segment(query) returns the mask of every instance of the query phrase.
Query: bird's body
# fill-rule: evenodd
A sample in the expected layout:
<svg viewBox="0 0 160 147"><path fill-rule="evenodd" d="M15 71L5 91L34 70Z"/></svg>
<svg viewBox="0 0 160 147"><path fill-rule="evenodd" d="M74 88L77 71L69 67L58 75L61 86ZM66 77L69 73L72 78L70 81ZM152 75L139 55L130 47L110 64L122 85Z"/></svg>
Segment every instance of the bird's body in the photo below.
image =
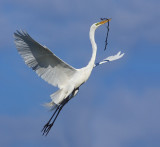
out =
<svg viewBox="0 0 160 147"><path fill-rule="evenodd" d="M115 60L120 58L124 55L119 53L117 55L113 56L109 59L109 57L107 58L95 65L96 54L97 50L97 44L96 46L94 35L95 37L95 30L101 25L109 21L108 19L100 22L96 23L91 26L89 35L92 47L92 55L90 60L86 67L80 68L81 69L76 69L66 63L59 58L55 55L46 47L41 45L34 40L25 32L21 31L21 32L17 31L17 33L14 33L16 46L18 51L24 60L27 65L31 68L43 79L50 84L59 88L59 90L52 94L51 97L52 101L51 102L46 104L48 106L52 109L52 111L55 107L56 109L53 115L47 124L44 126L43 131L44 134L48 134L48 133L52 126L59 113L65 104L72 98L76 95L78 91L80 86L88 80L93 69L96 65L99 65L109 61ZM52 123L50 123L53 117L56 113L58 113Z"/></svg>

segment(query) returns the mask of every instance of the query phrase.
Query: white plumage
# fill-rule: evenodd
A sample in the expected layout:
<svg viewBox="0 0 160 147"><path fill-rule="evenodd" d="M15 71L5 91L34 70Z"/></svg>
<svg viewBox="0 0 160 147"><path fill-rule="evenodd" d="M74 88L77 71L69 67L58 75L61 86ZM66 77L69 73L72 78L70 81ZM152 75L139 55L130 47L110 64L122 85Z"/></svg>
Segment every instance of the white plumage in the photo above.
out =
<svg viewBox="0 0 160 147"><path fill-rule="evenodd" d="M50 84L54 86L58 86L58 88L62 88L63 86L67 81L67 80L71 78L72 76L76 71L76 69L75 69L63 61L55 55L46 47L41 45L30 37L26 32L20 31L22 32L16 31L18 32L14 34L15 36L15 40L16 46L20 55L22 56L26 64L31 68L43 79Z"/></svg>
<svg viewBox="0 0 160 147"><path fill-rule="evenodd" d="M97 48L94 37L95 35L95 30L101 25L109 21L108 19L107 19L100 22L96 23L91 26L89 35L92 47L92 56L87 66L80 69L76 69L69 65L59 58L54 54L46 47L41 45L29 36L29 34L23 31L18 31L14 33L16 46L19 53L22 57L27 65L31 68L44 80L50 84L59 88L59 90L51 95L51 97L52 101L46 105L52 108L57 108L51 119L55 114L58 111L57 117L59 113L62 108L70 99L76 95L78 91L80 86L87 81L91 73L93 68L98 65L121 58L124 54L119 53L114 56L111 56L96 64L95 63ZM50 120L45 126L43 130L47 135L54 122L56 118L55 118L51 126L50 121L52 120Z"/></svg>

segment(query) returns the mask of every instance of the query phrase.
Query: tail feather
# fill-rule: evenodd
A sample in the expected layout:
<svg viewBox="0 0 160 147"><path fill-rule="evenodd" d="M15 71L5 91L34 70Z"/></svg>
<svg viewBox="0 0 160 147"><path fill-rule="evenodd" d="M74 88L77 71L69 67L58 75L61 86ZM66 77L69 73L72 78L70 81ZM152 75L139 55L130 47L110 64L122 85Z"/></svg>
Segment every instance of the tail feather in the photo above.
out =
<svg viewBox="0 0 160 147"><path fill-rule="evenodd" d="M63 95L62 89L60 89L51 95L50 96L52 100L50 103L45 103L44 106L49 108L50 110L54 110L60 103L63 99L64 98Z"/></svg>
<svg viewBox="0 0 160 147"><path fill-rule="evenodd" d="M46 103L42 106L44 106L50 109L51 111L55 109L55 107L56 109L58 105L56 104L52 101L50 103Z"/></svg>
<svg viewBox="0 0 160 147"><path fill-rule="evenodd" d="M65 91L63 90L65 89L59 89L59 90L52 94L50 96L52 100L50 103L47 103L43 105L47 107L48 107L52 110L56 108L57 106L61 104L61 102L65 99L66 95Z"/></svg>
<svg viewBox="0 0 160 147"><path fill-rule="evenodd" d="M64 94L63 89L60 89L51 95L50 96L52 100L55 104L60 104L60 103L64 98Z"/></svg>

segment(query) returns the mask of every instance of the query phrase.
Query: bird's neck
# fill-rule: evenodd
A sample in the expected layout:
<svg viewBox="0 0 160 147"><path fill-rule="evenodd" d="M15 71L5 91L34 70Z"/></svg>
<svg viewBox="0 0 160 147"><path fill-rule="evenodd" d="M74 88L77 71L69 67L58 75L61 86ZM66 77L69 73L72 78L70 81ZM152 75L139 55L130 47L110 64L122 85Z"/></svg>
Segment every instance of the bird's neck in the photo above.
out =
<svg viewBox="0 0 160 147"><path fill-rule="evenodd" d="M89 35L92 47L92 56L87 66L94 68L93 67L95 62L97 50L97 46L95 40L95 32L96 28L95 27L91 27L90 30Z"/></svg>

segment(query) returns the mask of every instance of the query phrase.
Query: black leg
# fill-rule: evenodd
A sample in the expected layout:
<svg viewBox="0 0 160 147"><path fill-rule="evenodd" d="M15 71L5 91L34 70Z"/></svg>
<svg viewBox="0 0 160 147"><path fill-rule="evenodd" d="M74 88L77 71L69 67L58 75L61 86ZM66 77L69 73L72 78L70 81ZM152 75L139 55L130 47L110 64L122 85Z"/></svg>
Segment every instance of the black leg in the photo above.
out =
<svg viewBox="0 0 160 147"><path fill-rule="evenodd" d="M69 100L69 97L67 98L58 106L57 107L55 111L47 123L46 123L41 132L43 132L43 135L47 136L52 127L58 116L60 112L64 106ZM55 117L52 123L51 124L51 120L52 120L54 116L55 116Z"/></svg>
<svg viewBox="0 0 160 147"><path fill-rule="evenodd" d="M47 129L50 125L50 123L52 119L56 113L59 109L60 106L57 106L57 107L53 114L49 120L45 125L41 131L42 133L43 131L43 135L44 135Z"/></svg>
<svg viewBox="0 0 160 147"><path fill-rule="evenodd" d="M51 122L47 128L46 129L44 133L43 131L43 136L45 132L45 136L47 136L52 127L58 116L64 105L60 107L52 123Z"/></svg>

